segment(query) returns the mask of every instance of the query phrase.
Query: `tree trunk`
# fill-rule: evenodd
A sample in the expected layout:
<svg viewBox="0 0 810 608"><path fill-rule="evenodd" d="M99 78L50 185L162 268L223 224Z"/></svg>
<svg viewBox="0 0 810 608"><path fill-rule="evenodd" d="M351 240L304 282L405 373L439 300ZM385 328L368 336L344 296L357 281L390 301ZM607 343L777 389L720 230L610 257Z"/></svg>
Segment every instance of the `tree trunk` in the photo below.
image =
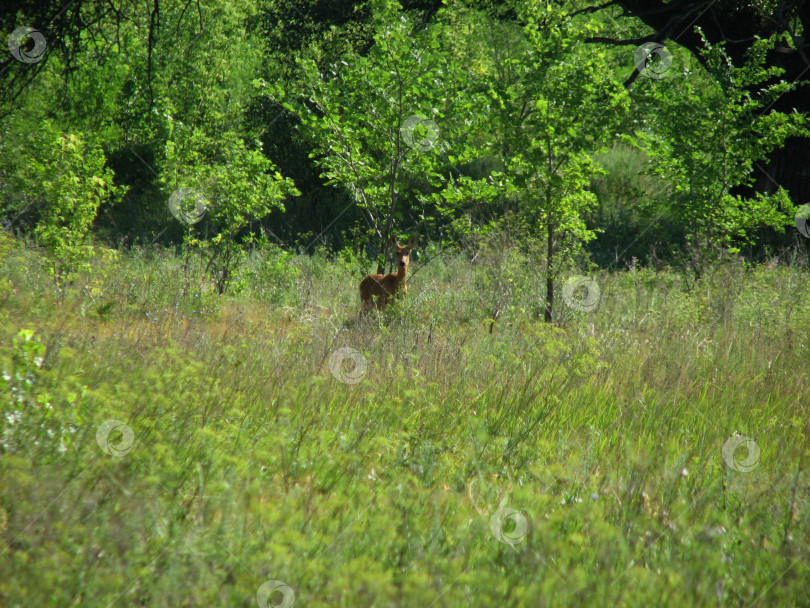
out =
<svg viewBox="0 0 810 608"><path fill-rule="evenodd" d="M381 238L379 243L380 249L379 248L380 253L377 257L377 267L376 274L385 274L385 264L388 257L388 246L389 236L384 234Z"/></svg>
<svg viewBox="0 0 810 608"><path fill-rule="evenodd" d="M547 256L546 287L547 292L546 301L546 305L544 318L544 322L551 323L553 319L554 289L554 283L552 271L553 251L553 235L554 237L553 225L549 223L547 234Z"/></svg>

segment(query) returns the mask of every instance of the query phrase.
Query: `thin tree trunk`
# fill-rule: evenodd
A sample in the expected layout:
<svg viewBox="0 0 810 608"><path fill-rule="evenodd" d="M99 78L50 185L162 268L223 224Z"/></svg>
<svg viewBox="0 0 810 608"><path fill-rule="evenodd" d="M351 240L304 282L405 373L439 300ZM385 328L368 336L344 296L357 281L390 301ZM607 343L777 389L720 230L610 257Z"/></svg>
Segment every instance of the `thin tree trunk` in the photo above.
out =
<svg viewBox="0 0 810 608"><path fill-rule="evenodd" d="M389 237L384 235L380 240L380 252L383 256L381 260L380 255L377 256L377 267L376 274L385 274L385 263L388 258L387 250Z"/></svg>
<svg viewBox="0 0 810 608"><path fill-rule="evenodd" d="M554 290L554 284L552 271L553 251L553 238L554 234L552 222L549 222L547 237L547 261L546 282L547 298L544 319L546 323L551 323L553 318Z"/></svg>

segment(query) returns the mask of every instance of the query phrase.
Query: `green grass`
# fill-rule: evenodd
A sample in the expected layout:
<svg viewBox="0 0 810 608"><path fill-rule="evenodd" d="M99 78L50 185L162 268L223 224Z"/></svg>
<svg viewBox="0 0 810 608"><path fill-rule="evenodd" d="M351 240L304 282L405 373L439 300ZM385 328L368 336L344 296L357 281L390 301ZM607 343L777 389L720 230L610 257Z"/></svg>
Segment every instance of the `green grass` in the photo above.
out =
<svg viewBox="0 0 810 608"><path fill-rule="evenodd" d="M239 295L218 297L184 260L166 251L125 253L58 298L38 262L38 253L5 239L0 242L0 404L0 606L257 606L257 593L268 579L290 586L297 606L806 606L810 573L806 393L810 304L806 269L774 264L753 268L735 262L717 267L688 292L677 273L644 269L602 276L600 306L591 314L574 312L559 301L559 327L541 323L542 287L531 259L512 251L497 265L446 256L413 274L408 297L391 315L358 319L358 268L324 257L252 257ZM755 440L761 460L747 473L724 463L723 446L736 432ZM105 454L96 432L108 420L121 420L132 432L133 444L120 456ZM367 368L336 367L360 382L344 384L330 370L330 359L342 346L357 350ZM109 446L119 446L125 435L113 430ZM283 604L277 589L268 604Z"/></svg>

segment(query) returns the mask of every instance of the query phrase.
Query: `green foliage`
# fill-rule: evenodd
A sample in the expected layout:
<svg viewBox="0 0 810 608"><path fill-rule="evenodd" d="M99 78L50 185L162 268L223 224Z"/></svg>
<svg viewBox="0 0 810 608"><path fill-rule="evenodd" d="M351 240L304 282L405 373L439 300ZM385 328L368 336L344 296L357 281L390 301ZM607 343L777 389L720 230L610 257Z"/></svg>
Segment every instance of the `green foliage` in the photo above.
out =
<svg viewBox="0 0 810 608"><path fill-rule="evenodd" d="M481 311L490 322L490 331L498 320L505 316L509 318L516 314L527 314L534 317L541 310L544 292L542 282L531 276L531 271L543 266L542 244L532 237L531 229L518 222L512 222L513 217L507 216L476 242L474 259L479 268L475 275L475 288L473 293L479 297Z"/></svg>
<svg viewBox="0 0 810 608"><path fill-rule="evenodd" d="M292 181L283 177L258 149L250 149L234 132L226 132L213 138L196 129L178 129L172 139L167 143L165 171L161 178L167 189L191 188L201 195L208 219L207 225L214 234L209 238L192 237L193 224L189 224L185 244L189 247L199 251L209 259L207 269L211 272L218 294L241 284L235 272L246 256L245 246L255 242L255 235L247 229L274 209L284 210L283 200L299 193Z"/></svg>
<svg viewBox="0 0 810 608"><path fill-rule="evenodd" d="M48 270L60 290L75 280L78 273L89 268L88 263L95 251L89 234L101 203L115 204L127 189L113 185L113 173L106 166L106 158L98 145L88 142L74 134L61 132L51 121L45 121L27 141L0 147L0 155L10 163L9 188L5 191L4 216L29 214L35 218L34 234L38 241L49 253Z"/></svg>
<svg viewBox="0 0 810 608"><path fill-rule="evenodd" d="M443 169L445 164L457 165L473 159L475 153L462 136L476 109L476 96L468 87L463 68L448 59L443 37L446 27L440 22L421 26L394 1L381 0L369 3L375 28L373 43L367 52L349 51L322 73L313 58L304 56L300 60L303 88L291 95L280 84L269 88L268 94L285 103L285 107L299 117L304 135L312 142L314 157L328 183L342 185L352 192L355 202L364 214L381 250L388 246L388 239L398 231L395 227L418 218L424 223L440 221L453 212L452 193L461 184L450 180Z"/></svg>
<svg viewBox="0 0 810 608"><path fill-rule="evenodd" d="M261 68L263 41L249 25L258 12L258 2L251 0L236 2L218 0L200 5L193 13L186 4L170 3L162 12L166 23L164 27L171 27L172 34L161 37L158 52L161 58L161 68L157 74L157 87L166 94L155 101L170 133L173 125L183 125L202 130L211 136L232 131L244 136L244 113L253 93L251 80Z"/></svg>
<svg viewBox="0 0 810 608"><path fill-rule="evenodd" d="M7 395L9 400L6 405L12 408L21 408L30 397L38 377L37 372L42 367L45 351L45 346L35 338L34 331L29 329L21 329L12 341L13 347L9 370L4 370L3 379L4 383L3 388Z"/></svg>
<svg viewBox="0 0 810 608"><path fill-rule="evenodd" d="M651 160L651 171L665 178L672 185L668 213L687 231L690 241L693 269L698 272L705 255L714 247L736 252L740 243L749 242L756 227L768 226L779 232L793 222L794 206L782 188L748 197L730 194L733 188L753 183L753 166L764 159L788 138L810 134L807 117L797 113L787 114L773 110L770 106L775 99L796 87L796 83L772 82L781 72L780 68L766 66L766 55L776 42L775 38L757 41L751 46L746 64L739 67L733 65L721 46L712 46L704 39L704 60L711 82L698 86L695 77L686 71L669 78L648 81L643 92L655 109L656 119L648 128L637 131L636 136Z"/></svg>
<svg viewBox="0 0 810 608"><path fill-rule="evenodd" d="M0 406L0 448L5 455L12 456L29 457L44 463L57 461L75 445L75 435L86 419L88 391L75 375L69 374L61 377L45 366L48 349L34 330L25 328L18 331L11 341L11 347L6 346L0 347L0 392L3 396ZM63 361L72 357L73 351L66 347L59 355Z"/></svg>
<svg viewBox="0 0 810 608"><path fill-rule="evenodd" d="M662 177L650 174L650 160L644 152L636 147L619 142L593 157L603 171L591 180L590 189L597 198L597 206L585 215L588 227L598 231L596 238L587 244L587 250L596 264L603 267L622 268L634 258L643 263L674 259L676 249L684 243L684 230L680 224L663 212L667 205L668 197L668 184Z"/></svg>
<svg viewBox="0 0 810 608"><path fill-rule="evenodd" d="M259 253L255 275L251 279L251 283L259 284L261 297L270 303L279 306L291 306L299 304L297 289L297 283L302 270L295 255L278 247L269 246L262 249Z"/></svg>
<svg viewBox="0 0 810 608"><path fill-rule="evenodd" d="M587 187L600 170L591 155L602 147L628 106L628 98L623 88L612 76L604 53L585 47L582 40L591 29L572 20L562 8L544 4L520 7L526 27L519 33L503 25L493 34L501 42L515 42L494 47L493 66L482 70L493 109L496 150L504 167L500 191L519 200L519 207L527 222L547 243L545 276L551 286L562 268L568 264L581 243L592 239L595 233L587 228L584 214L595 205L596 197ZM553 294L550 290L546 307L546 320L552 319ZM490 23L480 27L496 29Z"/></svg>

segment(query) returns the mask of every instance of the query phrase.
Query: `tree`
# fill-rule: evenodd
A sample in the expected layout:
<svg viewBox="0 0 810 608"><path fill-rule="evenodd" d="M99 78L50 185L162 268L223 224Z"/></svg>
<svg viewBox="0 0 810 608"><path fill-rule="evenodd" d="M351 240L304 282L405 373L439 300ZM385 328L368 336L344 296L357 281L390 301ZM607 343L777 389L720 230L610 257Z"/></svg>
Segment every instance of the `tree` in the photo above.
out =
<svg viewBox="0 0 810 608"><path fill-rule="evenodd" d="M13 110L16 102L57 59L57 69L65 83L80 66L88 50L97 52L95 59L102 60L115 52L122 44L120 34L127 31L130 20L145 19L147 43L146 69L151 74L153 59L152 52L160 23L161 7L160 0L150 0L145 3L134 0L123 0L114 5L86 0L74 0L68 3L57 0L21 0L13 3L4 4L0 10L0 31L7 35L21 27L31 28L35 31L19 40L24 49L37 51L37 55L32 62L22 62L5 53L0 60L0 115L4 116ZM36 45L35 36L41 37L42 44ZM65 94L66 88L59 92Z"/></svg>
<svg viewBox="0 0 810 608"><path fill-rule="evenodd" d="M295 95L284 91L281 85L266 88L300 118L302 130L313 145L312 155L329 183L342 185L351 191L356 205L361 209L380 251L386 251L397 225L405 222L410 207L420 205L419 215L423 222L448 217L454 209L447 201L457 199L457 189L470 186L469 180L452 180L448 164L459 165L474 157L476 152L460 137L475 118L476 95L468 89L469 79L444 51L442 37L444 29L442 22L424 26L402 12L399 3L389 0L377 0L370 3L376 27L372 45L366 54L348 51L323 74L312 57L302 57L299 63L304 87ZM382 259L378 258L378 272L383 273Z"/></svg>
<svg viewBox="0 0 810 608"><path fill-rule="evenodd" d="M595 203L595 196L587 190L591 179L599 170L591 157L613 134L613 129L627 108L628 98L621 84L613 78L604 54L592 52L583 45L584 32L559 8L546 4L525 9L520 16L525 25L522 37L510 44L520 44L524 52L507 55L493 46L495 62L487 83L494 109L495 123L499 128L496 153L501 157L508 192L515 192L522 201L523 213L531 217L536 229L545 242L546 255L544 272L546 287L545 321L552 322L556 278L580 243L593 238L594 232L586 228L582 214Z"/></svg>
<svg viewBox="0 0 810 608"><path fill-rule="evenodd" d="M213 138L194 128L177 130L167 144L165 169L160 181L173 192L172 211L189 227L185 239L187 247L195 248L208 258L206 269L212 274L217 292L221 294L236 283L235 270L246 256L245 245L254 242L256 235L247 228L275 209L284 210L283 200L299 194L292 181L283 177L259 149L250 149L234 132L225 132ZM192 236L192 231L205 213L212 236L205 238Z"/></svg>
<svg viewBox="0 0 810 608"><path fill-rule="evenodd" d="M100 147L74 134L62 132L50 121L44 121L23 141L11 140L0 145L0 156L6 169L6 181L0 191L4 200L0 204L0 214L6 216L29 217L34 225L33 232L38 242L48 253L48 271L61 295L66 285L72 283L80 272L89 268L88 262L95 253L90 233L100 205L105 202L116 202L126 190L113 185L113 174L106 166L106 159Z"/></svg>
<svg viewBox="0 0 810 608"><path fill-rule="evenodd" d="M623 10L619 16L642 21L652 32L629 38L624 33L630 29L624 23L617 26L621 31L611 30L610 20L604 19L606 30L588 38L590 43L635 46L651 41L662 43L674 41L688 49L708 68L706 62L709 58L703 52L705 39L712 45L723 44L724 51L734 65L743 65L749 52L758 40L777 35L778 43L768 50L764 63L765 68L780 68L766 84L773 85L781 79L798 84L794 88L784 91L771 102L770 110L787 114L794 112L810 114L810 30L810 3L802 0L775 0L771 2L739 2L732 0L610 0L577 9L573 13L611 12L616 8ZM794 201L810 201L810 136L795 136L787 138L772 150L764 167L758 163L754 165L753 181L735 189L734 194L751 196L754 191L766 194L775 191L781 185L789 192ZM638 73L633 69L626 81L627 87L636 80ZM755 96L758 92L753 89L749 92Z"/></svg>
<svg viewBox="0 0 810 608"><path fill-rule="evenodd" d="M807 116L766 110L777 98L795 88L794 84L777 81L782 69L766 66L766 57L775 40L757 40L748 51L744 65L736 67L722 45L714 46L704 40L702 62L710 77L709 84L700 86L686 73L644 83L641 88L656 113L656 119L652 125L637 132L638 140L651 160L652 170L672 183L670 213L686 230L689 237L690 265L696 276L700 276L706 253L712 248L736 250L734 245L748 240L752 230L760 226L768 226L778 231L793 223L794 207L784 189L748 196L733 192L736 187L750 185L754 180L753 167L790 137L802 137L810 134Z"/></svg>

